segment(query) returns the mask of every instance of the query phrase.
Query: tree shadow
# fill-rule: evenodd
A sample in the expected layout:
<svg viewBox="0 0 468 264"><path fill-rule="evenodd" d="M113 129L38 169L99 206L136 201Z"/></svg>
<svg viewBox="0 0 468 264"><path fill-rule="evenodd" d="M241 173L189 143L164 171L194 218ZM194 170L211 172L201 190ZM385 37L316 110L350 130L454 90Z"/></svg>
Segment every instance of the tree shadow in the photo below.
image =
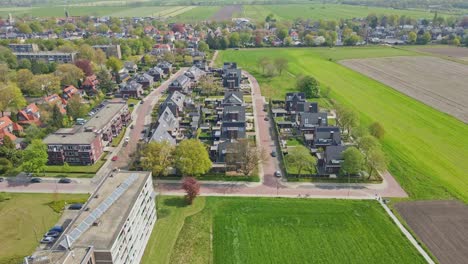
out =
<svg viewBox="0 0 468 264"><path fill-rule="evenodd" d="M188 205L187 200L186 202L185 197L173 197L175 198L171 198L165 199L164 203L166 206L173 207L181 208L183 207L187 207Z"/></svg>
<svg viewBox="0 0 468 264"><path fill-rule="evenodd" d="M162 219L170 215L171 210L164 208L163 209L159 209L157 214L159 219Z"/></svg>

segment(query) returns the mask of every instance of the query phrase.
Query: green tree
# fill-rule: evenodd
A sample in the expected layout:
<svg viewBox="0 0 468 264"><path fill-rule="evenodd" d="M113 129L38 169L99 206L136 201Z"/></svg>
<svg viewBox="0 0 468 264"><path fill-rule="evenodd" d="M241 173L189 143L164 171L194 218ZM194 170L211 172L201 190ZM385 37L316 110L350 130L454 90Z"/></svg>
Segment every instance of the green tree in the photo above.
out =
<svg viewBox="0 0 468 264"><path fill-rule="evenodd" d="M26 105L26 101L21 91L15 83L0 83L0 111L2 112L2 116L4 116L4 112L7 110L16 110Z"/></svg>
<svg viewBox="0 0 468 264"><path fill-rule="evenodd" d="M75 120L78 118L86 116L87 110L88 110L88 106L87 104L83 104L82 101L81 96L77 94L74 94L68 101L66 111L67 109L67 114Z"/></svg>
<svg viewBox="0 0 468 264"><path fill-rule="evenodd" d="M347 130L348 137L351 133L351 129L357 127L359 123L359 118L356 112L352 109L341 105L337 105L336 109L338 120L338 122L342 130Z"/></svg>
<svg viewBox="0 0 468 264"><path fill-rule="evenodd" d="M424 34L418 36L417 40L418 44L420 44L424 45L430 42L432 37L431 38L431 34L429 32L425 32Z"/></svg>
<svg viewBox="0 0 468 264"><path fill-rule="evenodd" d="M8 64L9 68L13 69L17 68L17 61L16 57L9 48L3 47L5 46L0 46L0 61L5 62Z"/></svg>
<svg viewBox="0 0 468 264"><path fill-rule="evenodd" d="M297 81L296 86L298 90L304 93L307 98L318 98L320 93L319 88L319 84L317 80L314 77L310 76L301 76Z"/></svg>
<svg viewBox="0 0 468 264"><path fill-rule="evenodd" d="M348 175L353 175L357 174L362 170L364 163L364 157L363 155L357 148L353 147L348 147L343 153L343 162L341 168L342 173Z"/></svg>
<svg viewBox="0 0 468 264"><path fill-rule="evenodd" d="M43 74L39 75L34 75L32 79L24 86L27 87L28 94L33 95L44 95L42 94L48 95L60 92L60 77L50 74Z"/></svg>
<svg viewBox="0 0 468 264"><path fill-rule="evenodd" d="M60 64L55 72L56 76L60 77L60 81L63 86L72 85L78 87L78 81L84 78L84 73L81 69L76 66L72 64Z"/></svg>
<svg viewBox="0 0 468 264"><path fill-rule="evenodd" d="M380 144L376 138L370 135L366 135L358 139L358 146L361 151L366 155L368 153L373 149L381 147L380 146Z"/></svg>
<svg viewBox="0 0 468 264"><path fill-rule="evenodd" d="M87 44L83 44L79 46L78 51L78 58L80 59L84 59L89 61L93 61L96 57L96 50L89 45Z"/></svg>
<svg viewBox="0 0 468 264"><path fill-rule="evenodd" d="M32 64L30 60L26 59L21 59L18 63L18 69L26 69L30 70L32 66Z"/></svg>
<svg viewBox="0 0 468 264"><path fill-rule="evenodd" d="M285 159L288 164L297 168L297 174L301 175L303 171L304 170L305 170L310 173L313 173L316 164L316 160L311 154L309 150L305 146L299 145L291 149L286 156Z"/></svg>
<svg viewBox="0 0 468 264"><path fill-rule="evenodd" d="M13 168L13 166L12 162L7 159L2 157L1 159L0 157L0 175L4 174ZM0 198L0 202L2 201Z"/></svg>
<svg viewBox="0 0 468 264"><path fill-rule="evenodd" d="M174 147L167 141L157 142L152 141L143 148L141 155L141 162L143 169L147 170L151 170L154 176L164 176L168 174L168 169L172 166L173 162L173 158L172 156L174 151Z"/></svg>
<svg viewBox="0 0 468 264"><path fill-rule="evenodd" d="M13 142L9 136L4 136L3 141L3 146L9 149L16 149L15 143Z"/></svg>
<svg viewBox="0 0 468 264"><path fill-rule="evenodd" d="M65 173L69 173L71 169L69 164L66 162L65 161L62 168L62 172Z"/></svg>
<svg viewBox="0 0 468 264"><path fill-rule="evenodd" d="M44 29L40 23L36 21L35 21L29 24L30 29L31 27L32 32L39 33L43 32L44 30Z"/></svg>
<svg viewBox="0 0 468 264"><path fill-rule="evenodd" d="M378 122L373 122L369 127L369 133L373 136L378 139L382 139L383 138L385 134L385 130L383 126Z"/></svg>
<svg viewBox="0 0 468 264"><path fill-rule="evenodd" d="M52 108L52 113L51 118L50 125L55 128L62 128L63 126L63 115L60 110L58 106L55 103Z"/></svg>
<svg viewBox="0 0 468 264"><path fill-rule="evenodd" d="M212 164L209 158L208 152L203 144L199 140L193 139L190 139L181 141L176 148L174 156L175 162L175 167L184 175L199 176L207 172L211 169Z"/></svg>
<svg viewBox="0 0 468 264"><path fill-rule="evenodd" d="M280 75L281 75L284 70L287 70L288 66L288 60L285 58L277 58L274 60L274 64L276 68Z"/></svg>
<svg viewBox="0 0 468 264"><path fill-rule="evenodd" d="M30 124L25 130L25 143L31 143L33 140L42 138L44 136L44 132L36 125L34 124Z"/></svg>
<svg viewBox="0 0 468 264"><path fill-rule="evenodd" d="M411 44L415 44L417 40L417 35L416 33L412 31L412 33L411 31L408 35L408 42Z"/></svg>
<svg viewBox="0 0 468 264"><path fill-rule="evenodd" d="M266 57L261 57L257 60L257 64L261 69L262 67L262 72L265 73L265 69L267 65L271 63L271 62L270 58Z"/></svg>
<svg viewBox="0 0 468 264"><path fill-rule="evenodd" d="M98 72L96 76L99 81L98 88L101 90L105 93L112 92L115 86L115 84L112 80L111 76L106 70L102 70Z"/></svg>
<svg viewBox="0 0 468 264"><path fill-rule="evenodd" d="M239 47L240 43L240 37L239 33L235 32L232 32L234 33L230 34L229 39L230 47Z"/></svg>
<svg viewBox="0 0 468 264"><path fill-rule="evenodd" d="M198 44L198 50L202 52L207 52L209 49L209 47L207 43L203 41L200 41Z"/></svg>
<svg viewBox="0 0 468 264"><path fill-rule="evenodd" d="M353 46L355 45L361 40L359 36L355 34L350 35L348 38L347 37L344 41L344 45L349 46Z"/></svg>
<svg viewBox="0 0 468 264"><path fill-rule="evenodd" d="M31 143L24 151L24 161L22 165L23 170L27 172L38 173L43 172L43 171L48 160L47 147L41 140L35 138Z"/></svg>
<svg viewBox="0 0 468 264"><path fill-rule="evenodd" d="M123 68L123 62L119 59L113 56L109 58L106 63L106 66L115 74L119 72L119 70Z"/></svg>
<svg viewBox="0 0 468 264"><path fill-rule="evenodd" d="M384 154L380 148L373 148L375 149L371 149L367 155L366 162L368 169L369 179L373 174L374 172L378 171L382 171L386 170L387 166L387 159Z"/></svg>
<svg viewBox="0 0 468 264"><path fill-rule="evenodd" d="M1 63L0 64L0 82L5 83L9 81L9 75L10 70L7 64Z"/></svg>
<svg viewBox="0 0 468 264"><path fill-rule="evenodd" d="M18 30L22 33L26 34L30 34L32 33L32 29L31 28L28 24L24 23L18 23L17 26Z"/></svg>

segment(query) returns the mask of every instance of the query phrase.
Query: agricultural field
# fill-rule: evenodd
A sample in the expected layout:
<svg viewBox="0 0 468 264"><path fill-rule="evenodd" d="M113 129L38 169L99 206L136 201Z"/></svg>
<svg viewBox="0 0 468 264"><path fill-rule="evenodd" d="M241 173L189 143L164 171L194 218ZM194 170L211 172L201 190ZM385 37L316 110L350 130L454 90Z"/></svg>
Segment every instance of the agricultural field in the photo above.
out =
<svg viewBox="0 0 468 264"><path fill-rule="evenodd" d="M438 58L421 56L416 57L401 57L381 58L344 60L339 63L387 85L432 107L455 117L468 124L468 91L465 86L468 82L468 65L458 63Z"/></svg>
<svg viewBox="0 0 468 264"><path fill-rule="evenodd" d="M370 7L348 5L330 4L318 4L309 4L297 5L293 4L285 5L245 5L241 14L241 16L257 20L264 20L267 15L272 14L278 20L293 20L297 18L310 19L316 20L321 19L345 19L359 17L366 17L369 13L384 14L397 14L401 16L404 15L416 18L431 18L434 16L431 12L423 10L399 10L386 8Z"/></svg>
<svg viewBox="0 0 468 264"><path fill-rule="evenodd" d="M242 6L240 5L230 5L228 6L224 6L215 13L211 18L211 20L218 21L228 21L232 19L236 15L241 13L242 11Z"/></svg>
<svg viewBox="0 0 468 264"><path fill-rule="evenodd" d="M443 45L445 46L424 47L415 47L414 50L418 51L435 55L446 56L450 58L453 58L461 60L468 62L468 48L460 47L449 46Z"/></svg>
<svg viewBox="0 0 468 264"><path fill-rule="evenodd" d="M35 194L7 193L6 196L11 199L0 202L0 240L3 244L0 248L0 263L7 264L21 263L23 258L34 251L43 235L48 230L55 225L61 215L55 211L47 204L53 201L64 200L86 200L88 195L62 194Z"/></svg>
<svg viewBox="0 0 468 264"><path fill-rule="evenodd" d="M183 13L176 16L174 16L168 21L175 22L188 22L186 23L201 21L209 20L212 16L218 12L222 7L218 6L202 6L200 7L195 7Z"/></svg>
<svg viewBox="0 0 468 264"><path fill-rule="evenodd" d="M259 198L199 197L190 213L191 206L183 206L183 197L173 197L159 196L157 207L164 211L159 220L167 223L157 223L152 233L151 242L146 249L143 263L295 263L424 263L423 259L399 231L376 201L291 199L283 198ZM169 235L166 229L168 222L177 223ZM156 235L160 240L154 240Z"/></svg>
<svg viewBox="0 0 468 264"><path fill-rule="evenodd" d="M460 202L454 201L409 201L395 204L396 209L406 222L421 240L425 243L441 264L459 264L466 263L468 259L468 245L465 241L468 236L468 207Z"/></svg>
<svg viewBox="0 0 468 264"><path fill-rule="evenodd" d="M458 198L466 202L468 201L468 179L466 175L468 164L466 160L468 153L468 126L455 118L432 108L381 83L341 65L337 61L345 59L419 55L411 51L386 47L360 47L356 48L261 49L249 50L230 50L221 52L216 60L218 64L224 61L237 61L240 66L254 75L260 83L264 95L277 99L283 99L286 92L295 91L296 78L302 74L311 74L321 83L321 87L331 87L330 97L338 102L349 106L359 113L361 125L368 126L371 122L378 121L384 126L386 133L382 143L384 151L390 160L389 170L410 196L415 199L448 199ZM257 60L262 57L279 58L288 58L289 62L288 70L279 76L268 78L263 75L261 70L257 65Z"/></svg>

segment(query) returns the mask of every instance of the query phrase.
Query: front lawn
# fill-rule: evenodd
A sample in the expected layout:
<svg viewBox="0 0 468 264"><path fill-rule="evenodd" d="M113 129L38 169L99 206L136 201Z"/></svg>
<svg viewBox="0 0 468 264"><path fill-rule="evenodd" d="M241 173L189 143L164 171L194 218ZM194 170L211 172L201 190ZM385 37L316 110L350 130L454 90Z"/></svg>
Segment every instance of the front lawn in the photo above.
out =
<svg viewBox="0 0 468 264"><path fill-rule="evenodd" d="M114 138L113 139L111 145L113 147L117 147L120 143L122 140L124 136L126 131L126 127L124 127L118 135Z"/></svg>
<svg viewBox="0 0 468 264"><path fill-rule="evenodd" d="M142 263L288 263L425 263L423 259L401 233L376 201L370 200L334 200L271 198L207 197L196 198L194 206L185 206L182 197L158 196L158 203L160 217L154 229Z"/></svg>
<svg viewBox="0 0 468 264"><path fill-rule="evenodd" d="M46 174L49 173L60 173L64 174L71 173L92 174L96 173L104 164L106 160L105 157L107 156L107 152L104 152L104 153L101 158L92 165L69 165L69 169L66 172L63 165L47 165L44 170Z"/></svg>
<svg viewBox="0 0 468 264"><path fill-rule="evenodd" d="M87 200L87 194L35 194L13 193L6 194L10 199L0 203L0 241L2 241L0 249L0 263L5 264L13 264L22 263L23 258L32 253L39 244L39 241L45 232L54 226L62 214L53 211L58 210L57 205L62 205L64 201ZM48 205L55 200L55 203Z"/></svg>

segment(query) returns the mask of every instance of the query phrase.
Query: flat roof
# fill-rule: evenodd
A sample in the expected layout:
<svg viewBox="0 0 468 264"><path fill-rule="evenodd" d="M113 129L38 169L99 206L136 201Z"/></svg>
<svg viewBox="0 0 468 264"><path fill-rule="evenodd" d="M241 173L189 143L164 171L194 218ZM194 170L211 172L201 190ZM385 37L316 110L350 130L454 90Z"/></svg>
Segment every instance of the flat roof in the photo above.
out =
<svg viewBox="0 0 468 264"><path fill-rule="evenodd" d="M104 107L100 110L93 116L84 124L80 126L75 126L72 128L63 128L58 130L50 134L42 141L46 144L50 145L57 144L57 145L64 144L88 144L92 143L95 139L97 135L94 131L98 131L105 127L122 109L126 107L126 101L111 101L106 103ZM92 128L92 131L87 132L85 128Z"/></svg>
<svg viewBox="0 0 468 264"><path fill-rule="evenodd" d="M91 245L95 250L109 250L117 238L125 222L148 178L151 177L151 172L126 171L117 173L112 177L107 177L105 180L90 198L85 206L90 210L82 210L66 230L64 234L69 234L77 227L99 207L119 187L127 180L132 177L136 178L122 194L109 207L98 219L99 225L95 226L91 225L88 229L83 231L79 237L72 243L71 249L74 253L71 260L67 250L60 250L58 246L66 236L62 235L56 243L53 250L47 250L37 251L32 255L36 258L36 262L33 261L29 263L35 263L44 258L48 258L54 261L48 263L63 263L66 258L71 262L66 263L81 263L88 249Z"/></svg>

